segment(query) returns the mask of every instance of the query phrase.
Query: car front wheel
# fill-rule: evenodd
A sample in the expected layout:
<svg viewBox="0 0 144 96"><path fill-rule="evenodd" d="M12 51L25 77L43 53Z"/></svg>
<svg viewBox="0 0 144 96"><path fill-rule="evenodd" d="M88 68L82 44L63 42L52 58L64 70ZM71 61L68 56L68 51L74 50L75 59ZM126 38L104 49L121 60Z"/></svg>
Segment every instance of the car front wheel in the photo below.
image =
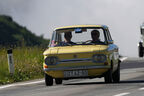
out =
<svg viewBox="0 0 144 96"><path fill-rule="evenodd" d="M119 63L117 70L112 74L113 82L115 83L119 83L120 81L120 65Z"/></svg>
<svg viewBox="0 0 144 96"><path fill-rule="evenodd" d="M46 86L52 86L53 84L53 78L45 73L45 82Z"/></svg>
<svg viewBox="0 0 144 96"><path fill-rule="evenodd" d="M108 70L110 71L107 71L104 77L105 83L112 83L112 69Z"/></svg>
<svg viewBox="0 0 144 96"><path fill-rule="evenodd" d="M62 79L60 78L56 78L55 81L56 84L62 84Z"/></svg>

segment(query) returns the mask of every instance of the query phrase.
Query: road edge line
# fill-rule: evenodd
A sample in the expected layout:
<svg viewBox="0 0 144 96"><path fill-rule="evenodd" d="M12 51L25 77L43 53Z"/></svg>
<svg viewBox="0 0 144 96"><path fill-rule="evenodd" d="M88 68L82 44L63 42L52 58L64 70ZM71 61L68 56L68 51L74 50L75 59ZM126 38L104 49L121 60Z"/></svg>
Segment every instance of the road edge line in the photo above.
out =
<svg viewBox="0 0 144 96"><path fill-rule="evenodd" d="M126 60L128 57L124 57L120 58L120 60L121 62Z"/></svg>
<svg viewBox="0 0 144 96"><path fill-rule="evenodd" d="M113 96L124 96L130 94L129 92L125 92L127 93L121 93Z"/></svg>
<svg viewBox="0 0 144 96"><path fill-rule="evenodd" d="M11 87L20 86L26 85L37 84L44 82L44 80L37 80L39 81L26 82L19 83L6 85L0 86L0 90L3 89Z"/></svg>

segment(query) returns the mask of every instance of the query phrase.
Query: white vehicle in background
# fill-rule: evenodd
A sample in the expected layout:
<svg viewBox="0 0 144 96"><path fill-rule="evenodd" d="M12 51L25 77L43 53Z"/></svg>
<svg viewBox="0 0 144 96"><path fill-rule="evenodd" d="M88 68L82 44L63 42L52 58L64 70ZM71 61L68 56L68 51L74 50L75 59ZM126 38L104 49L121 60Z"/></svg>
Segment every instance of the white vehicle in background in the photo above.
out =
<svg viewBox="0 0 144 96"><path fill-rule="evenodd" d="M140 26L141 36L141 40L138 45L138 51L139 57L143 57L144 55L144 23Z"/></svg>

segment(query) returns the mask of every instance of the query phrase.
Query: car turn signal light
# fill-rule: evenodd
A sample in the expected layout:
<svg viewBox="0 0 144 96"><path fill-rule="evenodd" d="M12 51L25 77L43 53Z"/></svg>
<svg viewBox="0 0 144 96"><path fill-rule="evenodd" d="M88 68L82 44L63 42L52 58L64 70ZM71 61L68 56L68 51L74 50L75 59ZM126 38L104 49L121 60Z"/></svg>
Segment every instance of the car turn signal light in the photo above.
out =
<svg viewBox="0 0 144 96"><path fill-rule="evenodd" d="M48 66L46 65L44 65L44 68L48 68Z"/></svg>

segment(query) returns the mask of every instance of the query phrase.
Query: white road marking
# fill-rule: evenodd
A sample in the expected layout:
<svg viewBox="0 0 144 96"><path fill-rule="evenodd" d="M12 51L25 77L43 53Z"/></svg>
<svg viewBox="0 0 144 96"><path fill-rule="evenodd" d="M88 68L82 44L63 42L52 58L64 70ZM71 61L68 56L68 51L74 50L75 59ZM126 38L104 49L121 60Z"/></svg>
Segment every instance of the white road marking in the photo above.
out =
<svg viewBox="0 0 144 96"><path fill-rule="evenodd" d="M144 90L144 86L143 88L139 88L139 90Z"/></svg>
<svg viewBox="0 0 144 96"><path fill-rule="evenodd" d="M124 57L120 58L121 61L123 61L127 59L129 57Z"/></svg>
<svg viewBox="0 0 144 96"><path fill-rule="evenodd" d="M125 93L121 93L113 96L124 96L130 94L129 92Z"/></svg>
<svg viewBox="0 0 144 96"><path fill-rule="evenodd" d="M3 89L8 87L12 87L14 85L4 85L6 86L1 86L0 89Z"/></svg>
<svg viewBox="0 0 144 96"><path fill-rule="evenodd" d="M4 89L9 87L20 86L27 85L36 84L44 82L44 80L41 80L32 82L25 83L13 84L1 86L0 85L0 89Z"/></svg>

